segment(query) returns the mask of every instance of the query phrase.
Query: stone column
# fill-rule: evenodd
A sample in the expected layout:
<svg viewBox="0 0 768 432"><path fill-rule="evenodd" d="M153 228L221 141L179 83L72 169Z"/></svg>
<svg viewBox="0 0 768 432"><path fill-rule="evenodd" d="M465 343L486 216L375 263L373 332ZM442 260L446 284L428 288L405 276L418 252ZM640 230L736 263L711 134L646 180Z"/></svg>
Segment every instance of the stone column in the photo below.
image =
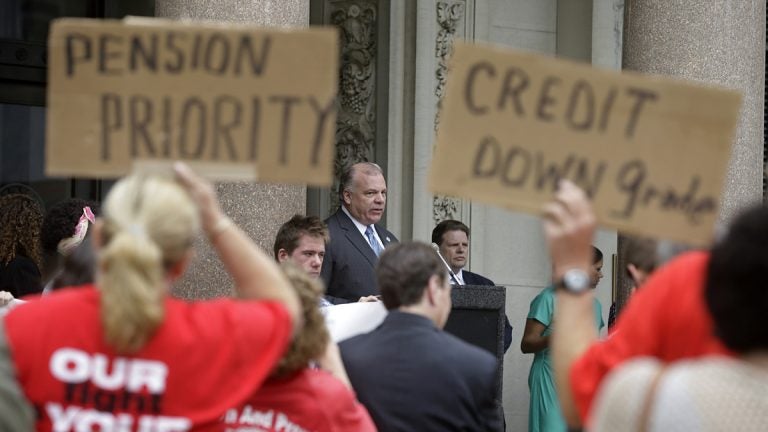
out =
<svg viewBox="0 0 768 432"><path fill-rule="evenodd" d="M270 255L275 235L280 225L296 213L304 213L306 208L306 186L242 183L222 183L217 185L217 191L224 211ZM307 26L309 22L309 0L221 0L214 2L207 0L156 0L156 16L167 18L252 23L264 26ZM232 288L232 283L215 253L202 235L195 243L197 255L184 278L175 286L175 294L187 298L206 298L230 295Z"/></svg>
<svg viewBox="0 0 768 432"><path fill-rule="evenodd" d="M758 201L762 198L763 158L763 123L765 40L765 1L714 2L707 0L625 0L623 68L650 73L668 75L738 89L743 93L743 105L724 186L719 219L721 224L726 223L744 206ZM619 271L618 305L624 305L629 295L631 284L624 272ZM619 269L627 266L624 257L619 255ZM619 240L621 249L625 239L620 235Z"/></svg>
<svg viewBox="0 0 768 432"><path fill-rule="evenodd" d="M740 90L743 94L742 112L734 142L722 200L720 222L726 222L737 214L740 208L761 199L763 171L763 123L766 2L762 0L724 1L698 0L626 0L623 68L644 72L675 76L691 80L714 84Z"/></svg>

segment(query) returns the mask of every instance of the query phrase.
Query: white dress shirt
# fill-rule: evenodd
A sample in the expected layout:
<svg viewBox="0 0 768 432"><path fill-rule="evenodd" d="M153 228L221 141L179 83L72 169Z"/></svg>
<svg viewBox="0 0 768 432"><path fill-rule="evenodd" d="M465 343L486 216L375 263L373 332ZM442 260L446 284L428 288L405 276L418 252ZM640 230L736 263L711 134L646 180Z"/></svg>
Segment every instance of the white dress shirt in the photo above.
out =
<svg viewBox="0 0 768 432"><path fill-rule="evenodd" d="M368 244L368 239L365 233L368 226L363 224L354 218L349 212L343 204L341 207L343 211L353 222L359 231L361 235L365 240ZM384 246L381 240L375 227L372 227L373 233L376 240L379 244L383 252Z"/></svg>

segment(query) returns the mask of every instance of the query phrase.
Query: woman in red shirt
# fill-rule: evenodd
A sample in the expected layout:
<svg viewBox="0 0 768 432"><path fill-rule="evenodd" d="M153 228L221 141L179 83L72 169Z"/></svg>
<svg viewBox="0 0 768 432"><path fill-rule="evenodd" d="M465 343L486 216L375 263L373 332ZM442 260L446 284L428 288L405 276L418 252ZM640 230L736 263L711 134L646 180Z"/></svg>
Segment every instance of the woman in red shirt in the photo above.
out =
<svg viewBox="0 0 768 432"><path fill-rule="evenodd" d="M228 411L224 419L230 431L245 430L275 431L296 430L319 432L375 432L376 428L365 407L358 402L349 382L336 344L331 340L318 304L323 293L317 279L313 279L303 270L287 262L283 267L302 304L304 326L296 336L286 353L262 387L241 406ZM322 364L314 368L312 362L320 360Z"/></svg>
<svg viewBox="0 0 768 432"><path fill-rule="evenodd" d="M222 430L219 419L227 409L242 402L259 387L283 353L300 320L297 299L279 268L222 213L211 185L193 174L184 164L175 165L176 179L132 175L121 180L112 188L103 208L103 218L94 226L93 239L98 255L97 284L64 290L14 309L4 318L5 334L19 385L37 413L35 426L38 431L88 430L157 431ZM192 256L192 245L201 225L231 277L240 300L227 299L190 303L169 296L171 284L182 275Z"/></svg>

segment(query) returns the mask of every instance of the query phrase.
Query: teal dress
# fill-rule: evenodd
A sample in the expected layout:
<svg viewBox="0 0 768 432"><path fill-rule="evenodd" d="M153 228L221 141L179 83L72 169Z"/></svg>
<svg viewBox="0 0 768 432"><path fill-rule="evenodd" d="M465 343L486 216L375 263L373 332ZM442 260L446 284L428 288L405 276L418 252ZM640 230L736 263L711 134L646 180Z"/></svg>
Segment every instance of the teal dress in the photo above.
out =
<svg viewBox="0 0 768 432"><path fill-rule="evenodd" d="M528 381L530 393L529 418L529 432L561 432L566 430L566 425L560 409L550 357L550 349L548 347L535 354L530 371ZM544 289L531 303L527 318L537 320L545 326L542 336L551 335L554 314L555 298L555 288L551 286ZM602 306L596 298L594 302L595 321L598 331L604 327L604 322L602 318Z"/></svg>

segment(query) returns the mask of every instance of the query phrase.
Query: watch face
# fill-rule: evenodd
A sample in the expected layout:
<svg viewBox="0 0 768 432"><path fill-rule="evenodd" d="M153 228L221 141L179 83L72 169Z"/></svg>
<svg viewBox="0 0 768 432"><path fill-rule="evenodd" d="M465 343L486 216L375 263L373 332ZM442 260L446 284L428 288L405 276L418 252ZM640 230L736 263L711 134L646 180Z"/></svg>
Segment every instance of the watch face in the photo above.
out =
<svg viewBox="0 0 768 432"><path fill-rule="evenodd" d="M589 287L589 283L590 281L589 276L584 270L573 269L566 272L563 277L563 285L566 290L573 292L581 292L587 290Z"/></svg>

